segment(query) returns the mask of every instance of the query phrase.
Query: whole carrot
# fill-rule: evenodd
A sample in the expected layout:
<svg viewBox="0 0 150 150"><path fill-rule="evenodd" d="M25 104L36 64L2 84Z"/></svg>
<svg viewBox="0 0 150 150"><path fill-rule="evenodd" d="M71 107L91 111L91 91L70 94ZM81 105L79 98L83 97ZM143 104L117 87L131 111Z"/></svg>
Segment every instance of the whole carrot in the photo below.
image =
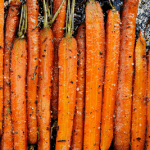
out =
<svg viewBox="0 0 150 150"><path fill-rule="evenodd" d="M0 14L0 36L1 34L0 39L0 137L2 133L2 129L3 113L3 52L4 46L3 48L4 44L4 0L0 0L0 11L1 9Z"/></svg>
<svg viewBox="0 0 150 150"><path fill-rule="evenodd" d="M148 83L147 88L148 86L147 96L148 100L147 98L147 127L146 142L146 150L149 150L150 148L150 110L149 112L150 108L150 48L149 50L149 55L148 62L149 60L148 67Z"/></svg>
<svg viewBox="0 0 150 150"><path fill-rule="evenodd" d="M13 148L13 142L12 125L11 111L10 104L10 96L11 92L10 85L10 55L12 46L16 33L19 23L19 17L18 12L19 14L21 2L17 0L12 0L9 5L9 7L6 20L5 32L4 49L4 114L3 133L1 143L1 149L4 150L12 150Z"/></svg>
<svg viewBox="0 0 150 150"><path fill-rule="evenodd" d="M99 150L100 132L101 111L102 99L102 88L103 86L104 68L105 44L105 37L104 22L103 13L99 3L93 0L90 0L87 4L85 12L86 18L86 92L85 109L85 113L84 134L84 150Z"/></svg>
<svg viewBox="0 0 150 150"><path fill-rule="evenodd" d="M53 62L53 43L52 41L53 37L52 30L48 27L46 27L40 31L40 55L39 74L39 81L38 100L37 106L38 114L38 121L39 135L38 148L39 150L43 150L50 149L50 107L51 89L52 72Z"/></svg>
<svg viewBox="0 0 150 150"><path fill-rule="evenodd" d="M141 31L138 39L136 43L135 54L135 73L134 86L132 110L132 123L131 146L131 150L142 150L144 149L146 130L146 102L147 84L147 69L146 50L146 43L143 37L142 36Z"/></svg>
<svg viewBox="0 0 150 150"><path fill-rule="evenodd" d="M44 16L44 27L40 32L40 51L39 62L40 60L39 67L39 85L38 96L37 107L37 111L38 117L37 115L38 122L39 134L38 149L41 150L49 150L50 148L50 136L51 120L50 103L51 95L51 91L52 71L53 67L54 51L53 34L51 29L50 26L53 22L57 16L58 13L63 4L63 2L61 5L59 9L50 22L48 22L48 14L49 10L47 6L48 6L45 2L45 0L43 0Z"/></svg>
<svg viewBox="0 0 150 150"><path fill-rule="evenodd" d="M65 25L66 8L66 3L67 1L65 0L65 1L57 17L56 18L55 22L53 24L52 29L54 37L54 60L53 73L52 90L52 95L51 106L52 114L53 118L51 119L56 120L57 120L58 116L58 99L59 85L58 80L59 82L58 61L58 48L60 41L64 35L64 29L63 29ZM53 3L53 14L55 14L63 1L64 0L54 0Z"/></svg>
<svg viewBox="0 0 150 150"><path fill-rule="evenodd" d="M59 60L58 64L59 68L59 94L58 123L58 127L56 142L56 150L63 150L61 149L69 150L71 146L71 138L73 126L73 120L75 107L76 89L77 66L77 44L76 39L72 37L72 33L71 30L73 26L73 24L71 26L71 20L72 22L73 23L73 16L74 10L75 0L72 1L72 7L71 12L69 12L70 2L70 0L68 2L68 10L67 15L69 15L70 16L66 17L70 19L66 20L67 24L67 32L66 37L64 37L61 41L59 45L58 54Z"/></svg>
<svg viewBox="0 0 150 150"><path fill-rule="evenodd" d="M85 92L85 58L86 60L85 53L86 52L85 49L86 42L85 35L85 25L84 23L79 26L76 37L78 48L78 61L77 78L77 83L76 100L76 108L75 112L73 128L72 145L72 149L77 150L75 149L82 150L83 144L83 130L84 114L84 110Z"/></svg>
<svg viewBox="0 0 150 150"><path fill-rule="evenodd" d="M27 19L28 23L27 30L27 34L28 52L28 63L27 82L27 120L27 125L28 129L27 133L28 137L28 143L31 144L36 144L37 142L37 124L36 109L37 97L37 93L38 71L39 53L39 28L37 27L38 23L38 18L39 10L38 1L36 0L27 0Z"/></svg>
<svg viewBox="0 0 150 150"><path fill-rule="evenodd" d="M27 150L27 136L26 109L26 73L27 53L27 45L24 36L26 29L26 25L25 27L26 22L25 17L24 19L26 12L26 7L24 4L22 7L22 10L20 22L18 33L18 38L15 39L12 50L11 57L11 75L10 73L11 81L11 100L12 120L13 127L14 141L14 148L12 149L19 150Z"/></svg>
<svg viewBox="0 0 150 150"><path fill-rule="evenodd" d="M122 16L121 33L120 32L121 37L120 60L119 72L118 85L116 100L116 105L115 112L116 116L115 120L114 141L114 146L116 150L125 149L123 150L128 150L129 148L130 140L131 120L131 112L132 92L133 72L133 58L135 39L135 32L136 20L138 5L139 0L124 0Z"/></svg>
<svg viewBox="0 0 150 150"><path fill-rule="evenodd" d="M111 10L109 10L107 18L106 29L106 63L105 68L104 93L102 109L102 115L101 134L101 141L100 146L101 150L108 150L111 144L113 137L113 119L115 107L115 99L117 87L118 69L119 54L120 48L120 16L118 10L117 12L114 8Z"/></svg>

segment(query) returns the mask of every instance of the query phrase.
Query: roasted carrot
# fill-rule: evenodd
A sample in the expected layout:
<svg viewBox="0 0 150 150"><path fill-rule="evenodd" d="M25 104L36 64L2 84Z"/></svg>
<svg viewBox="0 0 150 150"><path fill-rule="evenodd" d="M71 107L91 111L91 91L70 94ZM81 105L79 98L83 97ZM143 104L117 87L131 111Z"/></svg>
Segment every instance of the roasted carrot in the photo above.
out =
<svg viewBox="0 0 150 150"><path fill-rule="evenodd" d="M115 115L116 115L115 121L114 140L114 146L116 150L125 149L123 150L128 150L129 148L130 140L131 120L131 112L132 92L133 72L133 55L134 53L135 35L136 19L138 7L138 4L139 0L124 0L122 15L121 33L120 34L121 36L120 57L118 85L116 99Z"/></svg>
<svg viewBox="0 0 150 150"><path fill-rule="evenodd" d="M146 50L146 43L143 37L142 36L141 31L138 39L136 43L135 54L135 74L134 85L132 111L132 123L131 146L131 150L142 150L144 149L146 130L146 102L147 84L147 69Z"/></svg>
<svg viewBox="0 0 150 150"><path fill-rule="evenodd" d="M70 0L68 2L67 14L68 16L66 22L67 32L66 37L64 37L61 41L59 45L58 53L59 63L58 61L59 71L59 96L58 115L58 127L56 142L56 150L60 150L61 149L69 150L71 146L71 138L73 126L73 120L75 107L76 89L77 66L77 44L76 39L72 37L72 33L71 30L73 26L73 24L71 26L71 20L72 22L73 23L73 16L74 10L75 0L72 1L72 8L70 13L69 9L70 5Z"/></svg>
<svg viewBox="0 0 150 150"><path fill-rule="evenodd" d="M76 37L78 48L78 62L77 77L77 81L76 98L76 106L74 119L73 130L72 142L72 146L71 146L73 150L79 149L77 150L82 150L83 144L83 130L84 114L84 110L85 92L85 58L86 60L85 53L85 47L86 43L85 34L85 25L84 23L79 26Z"/></svg>
<svg viewBox="0 0 150 150"><path fill-rule="evenodd" d="M4 28L4 0L0 0L0 11L1 9L0 14L0 36L1 34L0 39L0 137L2 133L2 129L3 113L3 57L4 41L4 30L3 32Z"/></svg>
<svg viewBox="0 0 150 150"><path fill-rule="evenodd" d="M150 48L149 50L148 65L148 82L147 89L148 87L147 96L147 128L146 143L146 150L149 150L150 148L150 110L149 112L150 108Z"/></svg>
<svg viewBox="0 0 150 150"><path fill-rule="evenodd" d="M27 34L28 52L28 63L27 82L27 125L28 129L27 133L28 137L28 143L31 144L36 144L37 142L37 124L36 109L37 97L37 93L38 71L39 53L39 28L37 27L38 25L38 18L39 10L38 1L36 0L27 0L27 21L28 19Z"/></svg>
<svg viewBox="0 0 150 150"><path fill-rule="evenodd" d="M117 12L114 8L111 10L109 10L107 18L106 29L106 63L105 68L104 93L102 109L102 115L101 134L101 141L100 146L101 150L108 150L111 144L113 137L113 124L115 105L115 99L117 87L118 69L119 54L120 48L120 16L118 10Z"/></svg>
<svg viewBox="0 0 150 150"><path fill-rule="evenodd" d="M39 81L38 100L37 106L38 116L38 121L39 135L38 148L39 150L43 150L50 149L50 115L51 117L50 108L51 89L52 72L53 62L53 48L54 50L52 39L53 41L53 37L52 30L48 27L46 27L40 31L40 54L39 73Z"/></svg>
<svg viewBox="0 0 150 150"><path fill-rule="evenodd" d="M57 16L63 4L64 3L62 3L57 12L52 19L48 22L49 11L48 4L46 4L45 0L43 0L44 16L44 27L40 32L40 51L39 62L40 60L39 67L39 85L38 96L37 107L37 111L38 117L37 115L38 122L39 134L38 149L41 150L49 150L50 148L50 138L51 118L50 105L51 93L51 89L52 83L51 85L52 77L53 64L54 54L54 44L53 39L54 39L52 31L50 27L50 26L53 22Z"/></svg>
<svg viewBox="0 0 150 150"><path fill-rule="evenodd" d="M26 105L26 75L27 51L27 46L26 41L24 36L26 29L26 25L27 23L25 17L26 19L26 6L24 5L22 5L22 10L21 15L19 28L18 33L18 38L15 39L12 50L11 57L11 71L10 75L11 81L11 100L12 120L13 127L14 141L14 148L12 149L19 150L27 150L27 132Z"/></svg>
<svg viewBox="0 0 150 150"><path fill-rule="evenodd" d="M19 23L19 16L18 14L20 10L21 2L17 0L12 0L9 5L8 13L7 14L5 30L4 48L4 101L3 106L4 104L4 110L3 133L1 143L1 149L4 150L8 149L11 150L13 149L13 142L12 125L11 111L10 104L10 96L11 92L10 85L10 55L12 46L16 33Z"/></svg>
<svg viewBox="0 0 150 150"><path fill-rule="evenodd" d="M87 4L85 12L86 20L86 92L85 109L85 113L84 134L84 150L99 150L100 134L101 110L102 100L102 92L104 73L104 67L105 47L105 37L104 22L103 13L99 3L93 0L90 0Z"/></svg>
<svg viewBox="0 0 150 150"><path fill-rule="evenodd" d="M66 3L67 1L65 0L65 1L54 23L53 22L52 32L53 30L54 40L54 60L53 73L52 90L52 95L51 106L52 114L53 118L51 119L56 120L58 119L58 96L59 88L58 84L59 86L58 80L59 82L58 61L58 48L60 41L64 35L64 29L63 29L65 25L66 8ZM55 14L63 1L64 0L54 0L53 3L53 14Z"/></svg>

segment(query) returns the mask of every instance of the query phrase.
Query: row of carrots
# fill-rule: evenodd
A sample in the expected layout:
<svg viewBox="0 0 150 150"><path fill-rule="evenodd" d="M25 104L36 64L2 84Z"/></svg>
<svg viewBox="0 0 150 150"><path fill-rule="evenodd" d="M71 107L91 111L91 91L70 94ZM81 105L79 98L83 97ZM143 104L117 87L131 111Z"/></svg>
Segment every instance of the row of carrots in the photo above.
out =
<svg viewBox="0 0 150 150"><path fill-rule="evenodd" d="M150 65L147 61L146 50L146 43L140 31L139 37L135 45L135 35L136 19L139 0L124 0L121 19L118 11L111 5L112 9L108 11L106 26L106 36L105 33L103 13L99 2L93 0L89 0L86 5L85 14L86 18L84 23L78 28L76 38L72 37L74 22L74 12L75 0L67 0L53 0L53 11L50 10L48 1L43 0L44 20L43 28L39 31L38 23L39 7L37 0L27 0L26 5L22 5L20 0L11 0L9 6L5 23L5 28L4 32L4 0L0 0L0 84L0 122L1 150L28 150L27 144L38 144L38 150L49 150L51 145L51 139L53 128L57 122L56 150L67 150L71 149L78 150L108 150L114 138L114 146L116 150L126 150L130 149L135 150L150 149L150 113L149 109L150 85ZM55 122L51 126L51 120ZM66 32L64 37L64 27Z"/></svg>

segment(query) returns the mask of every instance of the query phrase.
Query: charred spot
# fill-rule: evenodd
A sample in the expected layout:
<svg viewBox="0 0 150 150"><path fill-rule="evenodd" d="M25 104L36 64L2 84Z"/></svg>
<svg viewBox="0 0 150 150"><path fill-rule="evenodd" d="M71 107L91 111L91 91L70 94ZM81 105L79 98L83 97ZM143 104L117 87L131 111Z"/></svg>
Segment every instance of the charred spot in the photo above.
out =
<svg viewBox="0 0 150 150"><path fill-rule="evenodd" d="M49 127L47 127L46 130L49 130Z"/></svg>
<svg viewBox="0 0 150 150"><path fill-rule="evenodd" d="M0 89L3 89L2 85L1 87L0 85Z"/></svg>
<svg viewBox="0 0 150 150"><path fill-rule="evenodd" d="M67 140L59 140L56 142L65 142Z"/></svg>
<svg viewBox="0 0 150 150"><path fill-rule="evenodd" d="M73 84L73 81L71 81L69 82Z"/></svg>
<svg viewBox="0 0 150 150"><path fill-rule="evenodd" d="M47 37L46 37L42 43L44 43L47 39Z"/></svg>
<svg viewBox="0 0 150 150"><path fill-rule="evenodd" d="M143 55L142 58L146 58L146 55Z"/></svg>
<svg viewBox="0 0 150 150"><path fill-rule="evenodd" d="M135 138L139 141L141 140L141 137L139 137Z"/></svg>
<svg viewBox="0 0 150 150"><path fill-rule="evenodd" d="M98 53L101 55L104 53L100 52Z"/></svg>

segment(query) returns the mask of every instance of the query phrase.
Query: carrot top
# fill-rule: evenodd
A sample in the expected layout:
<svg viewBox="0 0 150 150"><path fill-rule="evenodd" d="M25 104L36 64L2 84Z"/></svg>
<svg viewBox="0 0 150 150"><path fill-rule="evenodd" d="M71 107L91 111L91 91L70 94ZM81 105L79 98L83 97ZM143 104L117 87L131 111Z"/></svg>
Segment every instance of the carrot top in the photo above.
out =
<svg viewBox="0 0 150 150"><path fill-rule="evenodd" d="M66 0L63 0L63 1L56 13L55 13L53 17L52 16L52 10L50 10L48 4L48 0L46 3L45 0L43 0L43 4L44 16L44 28L47 27L51 27L51 26L55 20L59 13L65 1Z"/></svg>
<svg viewBox="0 0 150 150"><path fill-rule="evenodd" d="M109 3L112 9L112 11L116 11L116 9L112 4L110 0L109 1Z"/></svg>
<svg viewBox="0 0 150 150"><path fill-rule="evenodd" d="M66 17L66 36L67 36L71 37L73 33L74 25L74 14L75 0L73 0L72 5L72 9L71 7L70 0L68 0L68 3Z"/></svg>
<svg viewBox="0 0 150 150"><path fill-rule="evenodd" d="M18 35L19 38L22 39L25 37L25 34L27 30L27 8L25 4L23 5L22 6L21 11L21 15L19 24Z"/></svg>

